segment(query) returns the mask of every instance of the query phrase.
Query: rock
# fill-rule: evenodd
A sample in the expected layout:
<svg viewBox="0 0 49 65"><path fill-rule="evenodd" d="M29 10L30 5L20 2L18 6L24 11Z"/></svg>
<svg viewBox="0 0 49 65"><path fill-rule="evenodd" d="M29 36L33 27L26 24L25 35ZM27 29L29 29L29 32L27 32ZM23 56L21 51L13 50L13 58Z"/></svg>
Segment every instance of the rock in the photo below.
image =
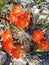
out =
<svg viewBox="0 0 49 65"><path fill-rule="evenodd" d="M41 13L45 14L49 14L49 11L47 10L43 10L43 12Z"/></svg>
<svg viewBox="0 0 49 65"><path fill-rule="evenodd" d="M47 0L45 1L49 3L49 0Z"/></svg>
<svg viewBox="0 0 49 65"><path fill-rule="evenodd" d="M3 65L4 64L7 58L6 53L0 50L0 61Z"/></svg>

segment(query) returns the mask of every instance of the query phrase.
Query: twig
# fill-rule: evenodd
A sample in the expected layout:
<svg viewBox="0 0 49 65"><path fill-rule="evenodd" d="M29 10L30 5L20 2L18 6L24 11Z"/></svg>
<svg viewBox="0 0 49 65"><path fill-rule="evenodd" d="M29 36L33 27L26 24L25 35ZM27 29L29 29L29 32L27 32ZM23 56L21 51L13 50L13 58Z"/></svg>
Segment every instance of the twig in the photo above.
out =
<svg viewBox="0 0 49 65"><path fill-rule="evenodd" d="M0 19L6 20L9 21L9 19L5 17L1 16L0 15Z"/></svg>

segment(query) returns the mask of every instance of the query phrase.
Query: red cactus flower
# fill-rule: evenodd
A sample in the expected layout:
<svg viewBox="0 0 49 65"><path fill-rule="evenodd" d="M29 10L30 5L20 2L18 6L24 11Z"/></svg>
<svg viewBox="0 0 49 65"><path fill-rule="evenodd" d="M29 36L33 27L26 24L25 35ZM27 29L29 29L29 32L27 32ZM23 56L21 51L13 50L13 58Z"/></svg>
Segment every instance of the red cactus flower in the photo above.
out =
<svg viewBox="0 0 49 65"><path fill-rule="evenodd" d="M13 39L10 39L10 38L6 40L3 44L3 50L7 52L11 52L12 48L14 47L14 43Z"/></svg>
<svg viewBox="0 0 49 65"><path fill-rule="evenodd" d="M1 34L2 41L4 41L4 42L9 38L13 39L12 38L12 36L10 30L9 29L5 31Z"/></svg>
<svg viewBox="0 0 49 65"><path fill-rule="evenodd" d="M24 54L24 50L20 47L22 46L16 46L16 47L12 49L11 53L13 57L17 59L23 56Z"/></svg>
<svg viewBox="0 0 49 65"><path fill-rule="evenodd" d="M45 51L43 50L48 50L49 48L49 42L46 40L40 40L42 41L38 41L37 45L40 50Z"/></svg>
<svg viewBox="0 0 49 65"><path fill-rule="evenodd" d="M33 38L34 42L38 42L39 41L44 37L43 33L39 30L35 30L37 31L34 31Z"/></svg>
<svg viewBox="0 0 49 65"><path fill-rule="evenodd" d="M22 6L20 6L16 5L15 7L14 5L13 11L16 13L21 13L22 9Z"/></svg>
<svg viewBox="0 0 49 65"><path fill-rule="evenodd" d="M30 21L28 21L25 19L21 17L20 17L17 22L16 24L19 29L25 29L26 28L27 30L30 23Z"/></svg>

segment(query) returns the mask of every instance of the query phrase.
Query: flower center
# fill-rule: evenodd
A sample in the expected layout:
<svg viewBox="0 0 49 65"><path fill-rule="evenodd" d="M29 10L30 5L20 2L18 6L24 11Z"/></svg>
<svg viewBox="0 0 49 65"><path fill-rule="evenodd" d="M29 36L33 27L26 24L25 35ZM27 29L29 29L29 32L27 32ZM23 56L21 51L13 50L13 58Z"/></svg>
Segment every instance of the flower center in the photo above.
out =
<svg viewBox="0 0 49 65"><path fill-rule="evenodd" d="M41 46L44 46L43 42L42 44L41 42Z"/></svg>
<svg viewBox="0 0 49 65"><path fill-rule="evenodd" d="M7 45L10 47L14 46L10 43Z"/></svg>
<svg viewBox="0 0 49 65"><path fill-rule="evenodd" d="M16 54L19 54L21 52L18 50L16 50Z"/></svg>
<svg viewBox="0 0 49 65"><path fill-rule="evenodd" d="M21 23L21 25L24 25L25 24L23 20Z"/></svg>
<svg viewBox="0 0 49 65"><path fill-rule="evenodd" d="M35 37L38 38L40 36L38 35Z"/></svg>

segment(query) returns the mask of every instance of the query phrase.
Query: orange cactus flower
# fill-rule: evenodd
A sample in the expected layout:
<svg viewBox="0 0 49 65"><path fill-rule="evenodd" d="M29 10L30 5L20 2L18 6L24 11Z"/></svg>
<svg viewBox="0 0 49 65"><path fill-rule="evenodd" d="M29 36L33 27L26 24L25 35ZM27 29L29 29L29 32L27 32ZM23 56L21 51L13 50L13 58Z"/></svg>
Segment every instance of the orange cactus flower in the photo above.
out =
<svg viewBox="0 0 49 65"><path fill-rule="evenodd" d="M10 39L10 38L6 40L3 44L3 50L9 53L10 53L13 47L14 47L14 43L13 39Z"/></svg>
<svg viewBox="0 0 49 65"><path fill-rule="evenodd" d="M28 21L25 19L21 17L20 17L17 22L16 24L19 29L23 29L22 30L26 28L27 30L30 23L30 21Z"/></svg>
<svg viewBox="0 0 49 65"><path fill-rule="evenodd" d="M43 50L48 50L49 48L49 44L47 40L42 40L38 42L37 45L40 50L45 51Z"/></svg>
<svg viewBox="0 0 49 65"><path fill-rule="evenodd" d="M13 13L15 12L10 12L9 17L10 22L13 22L11 23L17 22L18 18L17 14Z"/></svg>
<svg viewBox="0 0 49 65"><path fill-rule="evenodd" d="M22 6L20 6L16 5L15 7L14 5L13 11L16 13L21 13L22 9Z"/></svg>
<svg viewBox="0 0 49 65"><path fill-rule="evenodd" d="M1 34L2 41L4 41L4 42L9 38L13 39L12 38L12 35L9 29L5 31Z"/></svg>
<svg viewBox="0 0 49 65"><path fill-rule="evenodd" d="M24 54L24 50L20 47L22 46L17 46L13 48L11 52L12 56L17 59L23 56Z"/></svg>
<svg viewBox="0 0 49 65"><path fill-rule="evenodd" d="M34 34L33 33L33 38L34 42L38 42L39 41L44 37L43 33L39 30L37 30L33 32Z"/></svg>

